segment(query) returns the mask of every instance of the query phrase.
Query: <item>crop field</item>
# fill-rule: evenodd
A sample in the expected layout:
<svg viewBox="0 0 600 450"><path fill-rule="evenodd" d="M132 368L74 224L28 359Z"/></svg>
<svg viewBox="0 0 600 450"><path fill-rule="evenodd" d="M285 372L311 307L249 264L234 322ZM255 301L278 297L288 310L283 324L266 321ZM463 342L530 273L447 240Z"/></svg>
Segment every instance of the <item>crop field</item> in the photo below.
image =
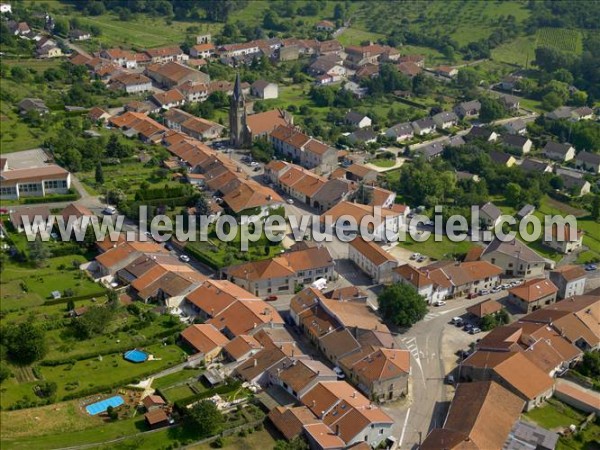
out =
<svg viewBox="0 0 600 450"><path fill-rule="evenodd" d="M563 51L577 54L581 54L583 50L582 37L581 31L562 28L542 28L537 31L536 40L536 47L548 47Z"/></svg>

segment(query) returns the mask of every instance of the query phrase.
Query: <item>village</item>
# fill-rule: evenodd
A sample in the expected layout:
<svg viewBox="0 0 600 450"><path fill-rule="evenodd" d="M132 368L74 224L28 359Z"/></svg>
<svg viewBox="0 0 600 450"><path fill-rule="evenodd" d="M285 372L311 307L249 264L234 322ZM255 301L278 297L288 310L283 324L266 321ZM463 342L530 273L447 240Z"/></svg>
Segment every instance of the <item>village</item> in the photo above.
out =
<svg viewBox="0 0 600 450"><path fill-rule="evenodd" d="M227 446L234 438L251 448L253 435L280 449L412 448L429 449L560 449L573 442L598 440L598 372L600 344L600 142L589 137L598 131L598 105L576 102L578 88L568 84L565 101L552 107L532 107L525 88L531 77L526 70L512 70L491 82L476 81L478 64L451 64L381 42L341 43L350 21L317 18L310 28L315 38L275 36L224 44L210 33L194 34L194 41L158 47L120 46L90 50L85 43L95 38L89 29L71 28L66 39L56 32L56 20L48 13L35 19L44 27L32 27L3 3L0 8L13 39L27 41L39 61L61 60L59 69L91 86L88 101L79 104L74 93L59 111L51 97L15 97L8 119L48 133L43 142L1 154L2 321L7 337L3 339L2 416L6 448L57 448L92 445L173 448L194 445ZM280 243L261 235L246 252L239 249L244 232L274 216L361 221L379 212L384 222L370 230L376 239L330 240L296 239L289 223ZM32 221L41 227L51 218L75 219L75 234L90 219L124 224L116 238L61 241L57 224L30 241L25 234ZM205 241L162 240L160 230L140 222L139 206L147 206L151 217L209 217ZM438 205L446 208L443 219L478 208L481 233L468 227L468 239L456 243L433 225ZM551 214L574 216L578 230L551 228L548 240L525 241L522 226ZM233 217L242 230L231 243L219 241L217 231L224 217ZM517 236L505 241L485 234L503 227L510 216ZM26 412L54 420L42 434L27 435L35 421ZM72 421L81 422L69 437L45 444ZM546 415L567 416L569 423L547 424ZM427 242L397 236L432 234ZM285 72L292 64L301 70L291 77ZM377 103L392 105L383 114Z"/></svg>

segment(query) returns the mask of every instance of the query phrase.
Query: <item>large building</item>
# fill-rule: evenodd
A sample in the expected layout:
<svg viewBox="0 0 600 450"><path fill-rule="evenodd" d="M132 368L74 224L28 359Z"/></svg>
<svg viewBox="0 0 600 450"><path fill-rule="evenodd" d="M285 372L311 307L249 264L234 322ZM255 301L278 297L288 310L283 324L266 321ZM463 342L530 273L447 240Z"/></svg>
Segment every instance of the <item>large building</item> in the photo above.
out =
<svg viewBox="0 0 600 450"><path fill-rule="evenodd" d="M3 157L0 170L0 198L4 200L12 200L19 199L23 197L42 197L53 194L64 194L68 193L71 186L71 174L66 170L56 165L47 165L42 167L28 168L17 168L11 169L7 162Z"/></svg>

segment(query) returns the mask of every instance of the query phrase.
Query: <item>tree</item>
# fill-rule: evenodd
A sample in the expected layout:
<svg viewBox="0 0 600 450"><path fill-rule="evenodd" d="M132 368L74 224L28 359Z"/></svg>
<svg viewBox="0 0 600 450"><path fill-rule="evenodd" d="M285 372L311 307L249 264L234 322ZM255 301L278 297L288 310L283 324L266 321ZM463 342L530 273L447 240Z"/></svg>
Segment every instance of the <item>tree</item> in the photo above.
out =
<svg viewBox="0 0 600 450"><path fill-rule="evenodd" d="M107 415L111 421L114 421L118 419L118 413L115 407L109 405L106 411Z"/></svg>
<svg viewBox="0 0 600 450"><path fill-rule="evenodd" d="M47 344L45 338L45 333L38 327L29 322L25 322L18 325L11 326L3 333L6 344L7 352L7 356L13 361L19 364L28 365L43 358L47 352Z"/></svg>
<svg viewBox="0 0 600 450"><path fill-rule="evenodd" d="M280 440L276 441L275 446L274 444L273 450L308 450L309 446L306 440L298 436L293 439L289 441Z"/></svg>
<svg viewBox="0 0 600 450"><path fill-rule="evenodd" d="M402 283L398 283L392 285L386 286L378 297L379 310L384 318L395 325L402 327L409 327L424 318L428 310L427 305L424 298L410 285Z"/></svg>
<svg viewBox="0 0 600 450"><path fill-rule="evenodd" d="M220 432L224 423L224 419L223 414L219 411L217 407L213 402L205 400L196 404L186 412L186 420L189 426L193 428L200 438L212 436Z"/></svg>
<svg viewBox="0 0 600 450"><path fill-rule="evenodd" d="M563 102L560 97L556 92L550 92L542 97L542 108L548 111L551 111L561 106Z"/></svg>
<svg viewBox="0 0 600 450"><path fill-rule="evenodd" d="M88 339L96 335L101 334L106 331L106 328L112 319L113 317L113 311L106 307L92 306L87 310L86 314L78 318L74 318L72 324L75 334L82 339Z"/></svg>
<svg viewBox="0 0 600 450"><path fill-rule="evenodd" d="M100 185L104 184L104 177L102 165L100 161L99 161L96 166L95 175L95 179L96 183Z"/></svg>
<svg viewBox="0 0 600 450"><path fill-rule="evenodd" d="M579 367L579 371L584 375L589 377L596 378L600 377L600 352L585 351L584 353L582 362Z"/></svg>
<svg viewBox="0 0 600 450"><path fill-rule="evenodd" d="M480 100L481 105L480 116L480 120L483 122L490 122L499 119L503 118L506 114L506 110L504 106L500 100L493 98L485 97Z"/></svg>
<svg viewBox="0 0 600 450"><path fill-rule="evenodd" d="M600 195L596 194L593 198L592 202L591 211L592 218L597 221L600 220Z"/></svg>
<svg viewBox="0 0 600 450"><path fill-rule="evenodd" d="M462 69L458 72L457 79L457 84L462 88L467 89L471 89L477 86L479 78L479 76L475 69L468 67Z"/></svg>
<svg viewBox="0 0 600 450"><path fill-rule="evenodd" d="M506 200L509 205L515 207L519 205L522 200L522 190L521 186L512 182L507 184L506 188L505 193Z"/></svg>
<svg viewBox="0 0 600 450"><path fill-rule="evenodd" d="M107 302L109 307L113 310L114 310L118 309L120 305L119 296L116 291L112 290L108 292L107 296L108 302Z"/></svg>
<svg viewBox="0 0 600 450"><path fill-rule="evenodd" d="M345 14L344 9L341 3L336 3L335 7L334 8L334 18L336 21L339 20L344 20L344 16Z"/></svg>
<svg viewBox="0 0 600 450"><path fill-rule="evenodd" d="M28 243L29 251L29 257L34 263L38 268L46 266L46 261L50 256L50 251L46 248L39 235L37 235L35 240Z"/></svg>
<svg viewBox="0 0 600 450"><path fill-rule="evenodd" d="M2 361L1 363L0 361L0 384L5 380L9 378L11 374L11 372L7 365Z"/></svg>
<svg viewBox="0 0 600 450"><path fill-rule="evenodd" d="M73 300L69 300L66 305L66 311L73 311L75 308L75 302Z"/></svg>
<svg viewBox="0 0 600 450"><path fill-rule="evenodd" d="M56 20L54 30L53 29L54 34L64 36L64 37L68 36L69 32L69 25L67 21L63 20Z"/></svg>

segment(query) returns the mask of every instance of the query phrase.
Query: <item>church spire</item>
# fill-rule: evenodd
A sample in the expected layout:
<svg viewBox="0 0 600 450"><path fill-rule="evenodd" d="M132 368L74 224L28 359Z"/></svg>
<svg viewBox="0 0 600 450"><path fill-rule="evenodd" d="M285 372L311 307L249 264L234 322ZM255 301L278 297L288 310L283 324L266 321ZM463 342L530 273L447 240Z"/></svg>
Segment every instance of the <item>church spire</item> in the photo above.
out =
<svg viewBox="0 0 600 450"><path fill-rule="evenodd" d="M239 72L236 75L235 86L234 84L233 94L233 98L235 102L239 101L243 98L243 94L242 90L240 77Z"/></svg>

